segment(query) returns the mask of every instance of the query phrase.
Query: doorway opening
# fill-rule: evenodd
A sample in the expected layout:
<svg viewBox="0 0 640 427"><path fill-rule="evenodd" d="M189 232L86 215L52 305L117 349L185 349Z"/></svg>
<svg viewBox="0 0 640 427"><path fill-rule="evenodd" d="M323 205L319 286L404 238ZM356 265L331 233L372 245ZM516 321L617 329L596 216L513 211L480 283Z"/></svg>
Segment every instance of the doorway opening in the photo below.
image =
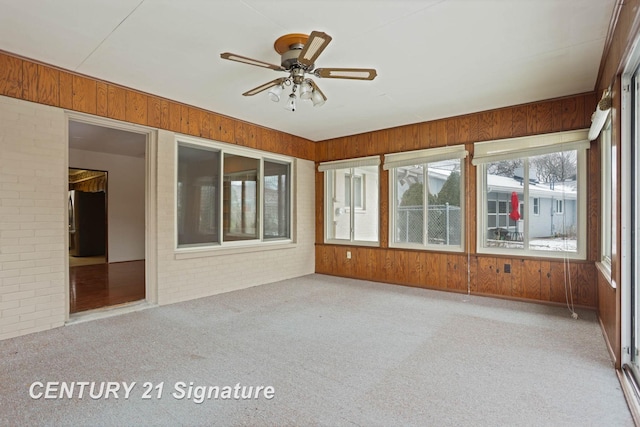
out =
<svg viewBox="0 0 640 427"><path fill-rule="evenodd" d="M146 299L146 168L147 162L146 157L148 134L81 121L69 120L69 186L68 190L69 224L69 313L74 314L91 310L108 308Z"/></svg>

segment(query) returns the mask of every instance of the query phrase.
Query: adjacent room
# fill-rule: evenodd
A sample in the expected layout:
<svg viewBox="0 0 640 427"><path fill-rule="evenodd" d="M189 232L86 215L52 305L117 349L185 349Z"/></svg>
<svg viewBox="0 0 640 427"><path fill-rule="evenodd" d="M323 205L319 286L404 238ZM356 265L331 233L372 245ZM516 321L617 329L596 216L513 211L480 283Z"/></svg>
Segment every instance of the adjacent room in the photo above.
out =
<svg viewBox="0 0 640 427"><path fill-rule="evenodd" d="M558 0L292 1L270 0L157 2L152 0L0 2L0 363L7 374L0 385L0 425L640 425L639 217L640 153L637 149L640 109L640 0Z"/></svg>

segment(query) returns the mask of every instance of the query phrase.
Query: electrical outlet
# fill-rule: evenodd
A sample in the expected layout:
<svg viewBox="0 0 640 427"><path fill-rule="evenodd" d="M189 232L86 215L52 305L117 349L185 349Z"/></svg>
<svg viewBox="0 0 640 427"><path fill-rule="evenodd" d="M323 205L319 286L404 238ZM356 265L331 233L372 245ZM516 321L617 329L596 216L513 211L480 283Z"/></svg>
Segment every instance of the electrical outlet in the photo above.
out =
<svg viewBox="0 0 640 427"><path fill-rule="evenodd" d="M503 272L506 273L510 273L510 266L511 268L510 264L504 264Z"/></svg>
<svg viewBox="0 0 640 427"><path fill-rule="evenodd" d="M347 259L351 259L351 251L347 251L346 253L346 257Z"/></svg>

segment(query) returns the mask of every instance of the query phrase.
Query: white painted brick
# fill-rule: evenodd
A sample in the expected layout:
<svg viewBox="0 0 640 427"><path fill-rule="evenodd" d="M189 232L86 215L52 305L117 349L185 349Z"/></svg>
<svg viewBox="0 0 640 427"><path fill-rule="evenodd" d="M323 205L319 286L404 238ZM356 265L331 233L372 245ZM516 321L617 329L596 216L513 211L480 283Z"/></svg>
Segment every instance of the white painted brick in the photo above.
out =
<svg viewBox="0 0 640 427"><path fill-rule="evenodd" d="M0 301L4 302L9 301L22 300L20 299L29 298L35 296L35 292L33 290L29 291L22 291L10 293L3 293L1 296L2 299Z"/></svg>
<svg viewBox="0 0 640 427"><path fill-rule="evenodd" d="M35 266L35 265L34 261L30 260L25 260L27 261L14 261L3 263L3 270L17 270L25 268L30 268Z"/></svg>
<svg viewBox="0 0 640 427"><path fill-rule="evenodd" d="M65 305L64 300L60 300L59 298L56 298L56 301L46 303L38 304L36 306L36 311L48 310L52 313L55 312L59 312L64 313Z"/></svg>
<svg viewBox="0 0 640 427"><path fill-rule="evenodd" d="M61 109L0 96L0 311L0 339L49 328L64 321L65 310L50 314L48 306L64 306L66 286L63 273L52 273L52 269L62 269L64 265L65 234L65 169L67 142L65 138L66 119ZM39 321L49 316L43 324Z"/></svg>
<svg viewBox="0 0 640 427"><path fill-rule="evenodd" d="M19 253L3 253L0 247L0 266L1 266L3 262L9 262L18 261L22 258L21 257Z"/></svg>
<svg viewBox="0 0 640 427"><path fill-rule="evenodd" d="M0 230L0 244L2 244L2 239L15 238L29 237L33 237L35 233L31 230Z"/></svg>
<svg viewBox="0 0 640 427"><path fill-rule="evenodd" d="M48 251L34 252L36 251L32 252L25 252L18 254L20 260L39 260L48 259L52 257L52 252Z"/></svg>
<svg viewBox="0 0 640 427"><path fill-rule="evenodd" d="M24 333L24 331L34 327L35 325L35 321L31 320L23 322L19 321L19 317L16 316L15 319L17 319L18 321L14 323L9 323L0 325L0 333L4 333L19 332ZM10 317L6 319L11 319Z"/></svg>
<svg viewBox="0 0 640 427"><path fill-rule="evenodd" d="M6 279L1 279L0 280L2 280L2 287L0 288L0 292L5 293L19 292L21 291L19 282L18 284L16 278L17 277L10 277ZM9 284L8 281L12 281ZM6 301L9 302L14 302L12 301Z"/></svg>
<svg viewBox="0 0 640 427"><path fill-rule="evenodd" d="M51 285L50 281L33 281L18 285L19 291L25 291L45 289L49 288ZM32 304L36 304L42 301L38 298L43 298L48 301L49 296L41 296L33 298L20 300L24 303L27 303L27 301L36 301Z"/></svg>
<svg viewBox="0 0 640 427"><path fill-rule="evenodd" d="M21 306L17 308L2 310L1 314L3 318L4 317L8 317L19 316L23 314L36 312L35 311L35 305L29 305L25 306Z"/></svg>
<svg viewBox="0 0 640 427"><path fill-rule="evenodd" d="M19 269L6 269L3 265L3 267L0 271L0 278L5 279L7 278L18 277L20 276Z"/></svg>
<svg viewBox="0 0 640 427"><path fill-rule="evenodd" d="M14 300L15 301L10 301L0 302L0 310L11 309L18 308L20 305L20 301Z"/></svg>
<svg viewBox="0 0 640 427"><path fill-rule="evenodd" d="M64 325L64 320L61 320L61 316L58 314L43 318L35 320L36 327L40 329L38 330L43 330L55 328L60 327Z"/></svg>
<svg viewBox="0 0 640 427"><path fill-rule="evenodd" d="M36 296L51 295L61 294L64 299L64 293L66 290L66 285L61 285L54 287L53 285L49 287L41 289L38 289L34 291Z"/></svg>
<svg viewBox="0 0 640 427"><path fill-rule="evenodd" d="M60 283L65 277L65 276L64 267L61 271L48 273L46 274L40 274L36 275L34 281L48 281L56 283ZM61 263L62 265L62 260Z"/></svg>
<svg viewBox="0 0 640 427"><path fill-rule="evenodd" d="M31 275L48 273L51 271L49 267L50 266L37 266L39 267L34 267L21 269L21 275Z"/></svg>
<svg viewBox="0 0 640 427"><path fill-rule="evenodd" d="M39 319L48 318L52 315L51 314L50 310L43 310L41 311L36 311L29 313L25 314L21 314L19 317L21 322L35 320Z"/></svg>

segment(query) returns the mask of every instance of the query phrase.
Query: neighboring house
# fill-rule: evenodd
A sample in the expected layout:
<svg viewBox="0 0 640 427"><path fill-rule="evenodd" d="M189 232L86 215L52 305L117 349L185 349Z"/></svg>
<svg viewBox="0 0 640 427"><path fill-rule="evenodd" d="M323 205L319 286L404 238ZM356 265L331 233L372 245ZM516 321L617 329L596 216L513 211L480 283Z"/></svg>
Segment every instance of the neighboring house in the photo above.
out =
<svg viewBox="0 0 640 427"><path fill-rule="evenodd" d="M525 205L523 191L522 178L517 177L508 177L489 174L487 201L488 205L487 230L498 238L507 238L520 241L523 237L524 219L528 215L529 229L529 239L556 237L575 237L577 228L577 188L576 181L570 181L551 183L543 183L536 181L531 181L529 193L529 203ZM452 171L439 168L428 170L428 188L430 194L438 194ZM413 184L419 182L418 175L407 169L400 182L398 193L399 198ZM512 211L512 192L517 194L519 202L519 211L521 218L518 222L508 217ZM403 210L411 210L411 206L404 206Z"/></svg>
<svg viewBox="0 0 640 427"><path fill-rule="evenodd" d="M493 175L488 175L488 192L487 196L488 208L487 225L489 229L500 228L506 228L510 231L520 231L516 222L508 216L512 210L512 193L516 192L518 196L521 221L528 215L529 227L529 238L541 238L559 236L569 237L575 236L577 228L577 189L575 181L567 181L560 183L550 183L530 182L528 207L524 202L522 179Z"/></svg>

